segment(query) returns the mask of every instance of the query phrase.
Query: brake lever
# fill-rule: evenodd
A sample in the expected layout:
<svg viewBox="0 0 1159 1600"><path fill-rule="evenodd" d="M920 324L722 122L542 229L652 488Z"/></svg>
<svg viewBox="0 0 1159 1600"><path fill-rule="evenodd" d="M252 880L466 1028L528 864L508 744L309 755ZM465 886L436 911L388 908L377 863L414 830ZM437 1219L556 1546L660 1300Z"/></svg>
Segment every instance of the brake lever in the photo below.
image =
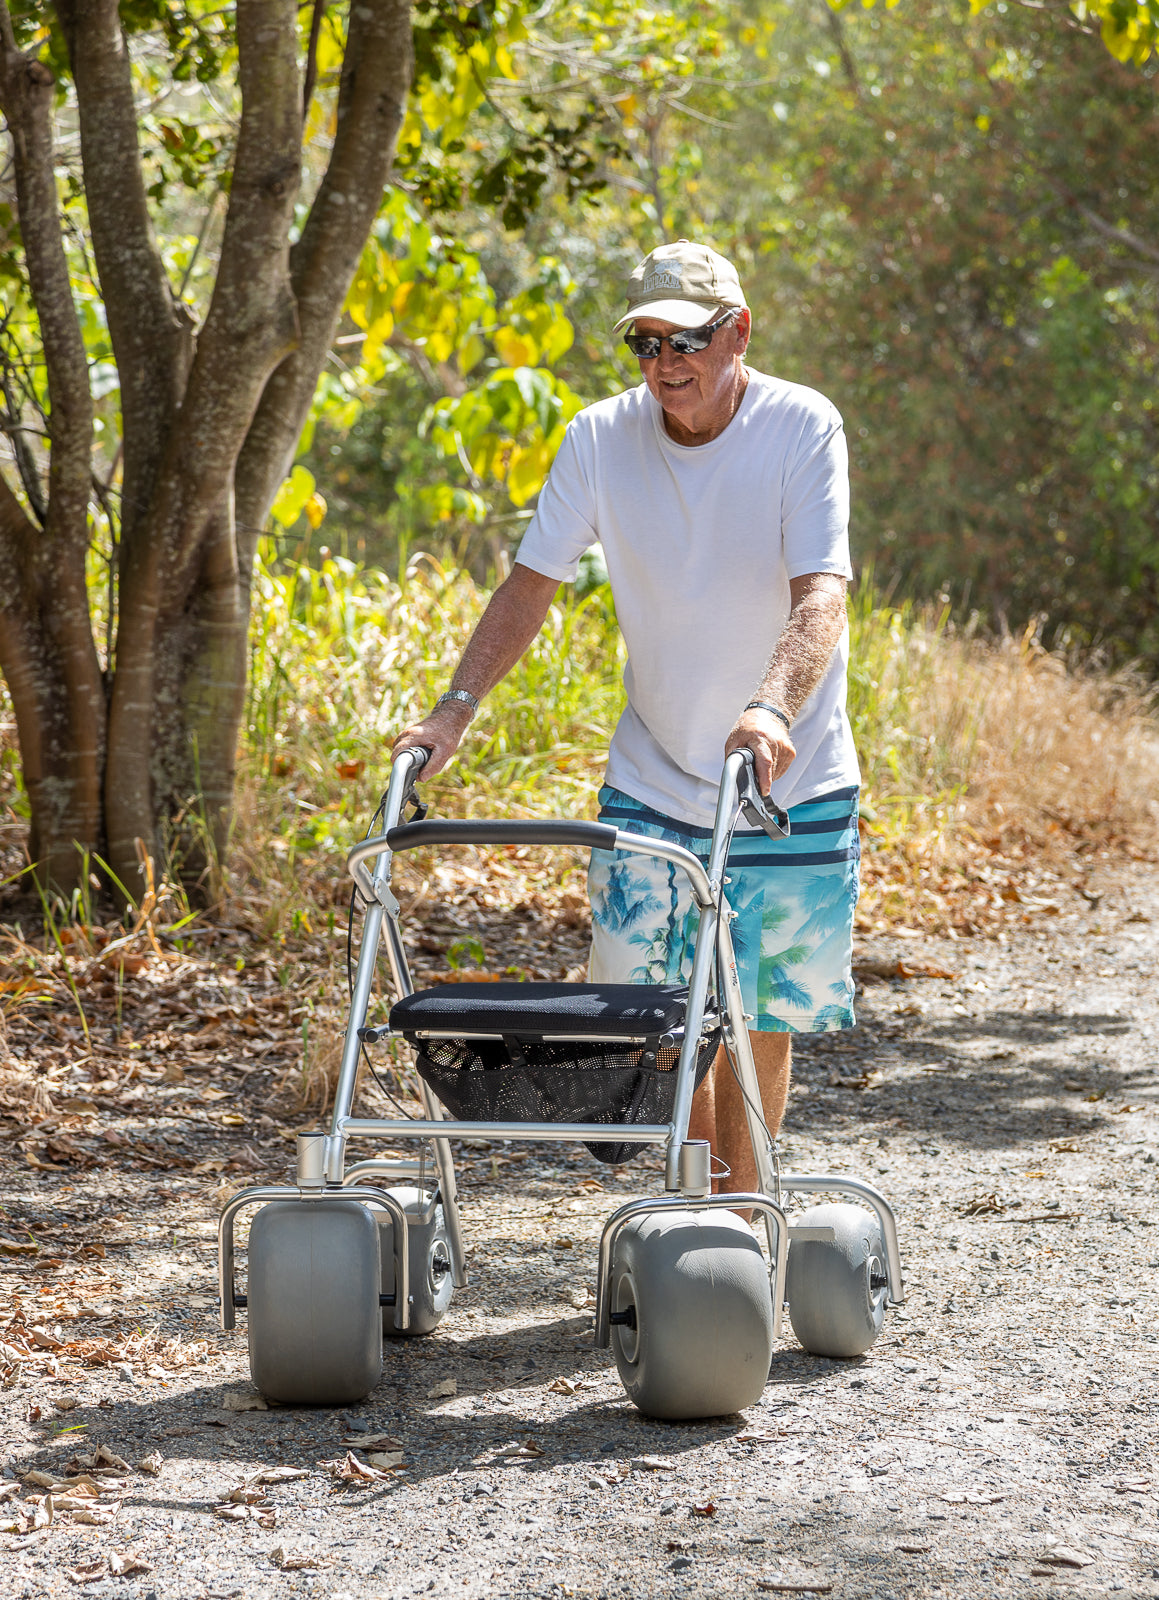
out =
<svg viewBox="0 0 1159 1600"><path fill-rule="evenodd" d="M416 786L420 774L430 756L430 751L425 747L415 747L415 754L424 758L415 767L401 803L400 811L409 806L413 807L409 820L421 822L428 816L429 806L419 799Z"/></svg>
<svg viewBox="0 0 1159 1600"><path fill-rule="evenodd" d="M745 763L738 777L738 792L742 814L751 825L760 828L772 839L786 838L790 836L791 827L788 813L773 803L770 797L761 795L756 781L752 753L744 750Z"/></svg>

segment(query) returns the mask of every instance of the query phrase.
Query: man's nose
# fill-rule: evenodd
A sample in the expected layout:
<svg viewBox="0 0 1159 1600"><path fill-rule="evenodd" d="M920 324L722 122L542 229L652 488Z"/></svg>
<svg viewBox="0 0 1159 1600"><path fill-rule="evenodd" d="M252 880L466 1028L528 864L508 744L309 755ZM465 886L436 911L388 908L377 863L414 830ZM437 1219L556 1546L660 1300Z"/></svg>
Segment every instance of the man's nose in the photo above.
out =
<svg viewBox="0 0 1159 1600"><path fill-rule="evenodd" d="M660 351L657 361L661 370L670 371L683 361L684 357L675 352L665 339L661 344Z"/></svg>

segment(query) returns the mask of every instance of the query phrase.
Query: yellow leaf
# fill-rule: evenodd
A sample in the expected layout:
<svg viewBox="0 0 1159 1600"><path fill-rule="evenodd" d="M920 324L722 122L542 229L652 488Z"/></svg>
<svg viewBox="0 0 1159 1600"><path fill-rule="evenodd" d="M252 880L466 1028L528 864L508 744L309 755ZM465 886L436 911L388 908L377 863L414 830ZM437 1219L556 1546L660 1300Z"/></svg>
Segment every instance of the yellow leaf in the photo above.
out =
<svg viewBox="0 0 1159 1600"><path fill-rule="evenodd" d="M529 335L520 335L512 326L498 328L493 336L496 349L505 366L513 368L536 365L539 353L535 344Z"/></svg>
<svg viewBox="0 0 1159 1600"><path fill-rule="evenodd" d="M294 466L290 475L283 483L271 507L270 515L282 526L288 528L294 523L315 491L315 478L304 466L299 464Z"/></svg>
<svg viewBox="0 0 1159 1600"><path fill-rule="evenodd" d="M542 487L550 464L550 457L543 444L539 443L525 449L516 449L512 452L507 478L508 491L515 506L521 506Z"/></svg>
<svg viewBox="0 0 1159 1600"><path fill-rule="evenodd" d="M306 502L305 509L308 522L313 530L317 530L325 518L327 511L327 502L321 494L315 491Z"/></svg>

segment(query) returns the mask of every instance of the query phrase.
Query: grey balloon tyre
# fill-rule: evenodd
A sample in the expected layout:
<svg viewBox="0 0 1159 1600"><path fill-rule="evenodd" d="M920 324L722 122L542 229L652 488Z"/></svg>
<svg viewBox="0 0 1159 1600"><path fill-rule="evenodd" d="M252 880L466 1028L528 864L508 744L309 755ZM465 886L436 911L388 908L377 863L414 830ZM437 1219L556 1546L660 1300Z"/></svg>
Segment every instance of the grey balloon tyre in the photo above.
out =
<svg viewBox="0 0 1159 1600"><path fill-rule="evenodd" d="M430 1205L426 1197L418 1188L394 1188L388 1192L403 1205L408 1221L408 1259L410 1310L409 1326L403 1331L395 1327L393 1306L383 1306L382 1331L387 1337L419 1337L431 1333L446 1313L453 1294L449 1247L442 1204L438 1202L429 1221L421 1220ZM378 1216L383 1294L395 1293L393 1240L394 1228L389 1216L380 1212Z"/></svg>
<svg viewBox="0 0 1159 1600"><path fill-rule="evenodd" d="M785 1290L793 1332L804 1349L812 1354L838 1359L850 1359L861 1355L874 1344L882 1328L886 1303L884 1252L879 1221L870 1211L852 1204L824 1204L810 1208L794 1220L802 1225L833 1228L834 1240L790 1240Z"/></svg>
<svg viewBox="0 0 1159 1600"><path fill-rule="evenodd" d="M289 1404L346 1404L364 1399L382 1379L382 1356L378 1230L369 1210L355 1201L276 1201L258 1209L249 1234L247 1303L250 1371L255 1385L266 1398Z"/></svg>
<svg viewBox="0 0 1159 1600"><path fill-rule="evenodd" d="M612 1349L626 1394L643 1414L668 1421L728 1416L758 1401L767 1380L772 1350L772 1304L767 1266L750 1228L730 1211L652 1213L627 1223L618 1235L614 1247L610 1287L612 1313L628 1314L630 1321L612 1324Z"/></svg>

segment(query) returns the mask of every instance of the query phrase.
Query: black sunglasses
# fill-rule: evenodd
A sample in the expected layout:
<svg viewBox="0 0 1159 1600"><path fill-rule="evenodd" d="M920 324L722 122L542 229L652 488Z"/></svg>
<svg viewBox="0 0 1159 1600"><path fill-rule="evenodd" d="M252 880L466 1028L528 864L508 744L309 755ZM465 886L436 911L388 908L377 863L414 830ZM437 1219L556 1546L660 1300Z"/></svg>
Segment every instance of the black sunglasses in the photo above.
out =
<svg viewBox="0 0 1159 1600"><path fill-rule="evenodd" d="M698 329L682 330L666 336L641 335L627 332L624 336L624 341L633 355L640 360L650 360L659 357L663 343L667 342L675 354L686 355L704 350L711 342L715 331L738 315L737 309L731 309L711 323Z"/></svg>

